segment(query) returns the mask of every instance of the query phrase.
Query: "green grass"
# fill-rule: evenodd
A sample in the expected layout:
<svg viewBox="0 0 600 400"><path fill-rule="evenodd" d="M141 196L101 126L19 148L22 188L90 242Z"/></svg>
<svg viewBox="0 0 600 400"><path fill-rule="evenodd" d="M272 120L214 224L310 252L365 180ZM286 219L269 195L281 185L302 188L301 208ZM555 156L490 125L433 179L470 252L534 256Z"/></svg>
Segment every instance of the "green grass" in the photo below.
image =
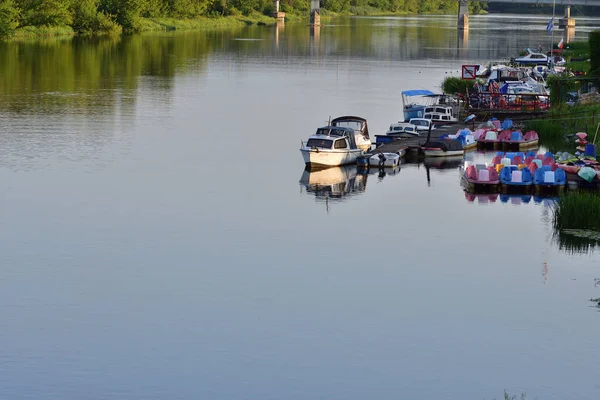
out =
<svg viewBox="0 0 600 400"><path fill-rule="evenodd" d="M579 230L585 230L600 231L600 196L594 193L586 192L569 192L561 196L554 208L553 221L553 225L556 230L574 229Z"/></svg>
<svg viewBox="0 0 600 400"><path fill-rule="evenodd" d="M16 29L14 34L11 40L18 40L35 38L46 37L50 37L71 36L75 35L74 30L69 26L47 26L42 26L37 27L33 26L27 26Z"/></svg>
<svg viewBox="0 0 600 400"><path fill-rule="evenodd" d="M193 19L157 18L142 18L141 29L142 32L155 31L192 30L202 30L225 29L237 28L253 24L262 25L275 24L277 19L257 13L247 16L242 16L244 15L211 18L205 17Z"/></svg>

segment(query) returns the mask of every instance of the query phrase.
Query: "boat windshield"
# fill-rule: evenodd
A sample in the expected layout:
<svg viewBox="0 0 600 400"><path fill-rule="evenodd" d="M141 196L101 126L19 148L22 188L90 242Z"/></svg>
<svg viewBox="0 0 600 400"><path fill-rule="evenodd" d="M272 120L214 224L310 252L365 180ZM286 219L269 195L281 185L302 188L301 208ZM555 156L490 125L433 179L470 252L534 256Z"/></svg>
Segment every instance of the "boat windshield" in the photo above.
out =
<svg viewBox="0 0 600 400"><path fill-rule="evenodd" d="M335 126L342 127L347 127L352 129L356 131L362 130L363 123L361 121L349 120L340 120L342 121L337 121L335 122Z"/></svg>
<svg viewBox="0 0 600 400"><path fill-rule="evenodd" d="M310 138L306 144L306 147L312 148L316 148L331 149L331 147L333 143L333 141L328 139L324 139Z"/></svg>
<svg viewBox="0 0 600 400"><path fill-rule="evenodd" d="M412 120L411 123L412 124L416 126L422 126L427 127L429 126L429 122L426 120Z"/></svg>

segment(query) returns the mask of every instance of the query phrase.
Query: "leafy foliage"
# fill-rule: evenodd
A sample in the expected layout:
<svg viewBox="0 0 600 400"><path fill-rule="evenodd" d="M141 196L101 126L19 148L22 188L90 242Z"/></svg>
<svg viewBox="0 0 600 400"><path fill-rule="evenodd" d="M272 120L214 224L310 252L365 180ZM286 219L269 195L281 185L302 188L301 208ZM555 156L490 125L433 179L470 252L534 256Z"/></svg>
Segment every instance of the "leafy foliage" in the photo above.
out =
<svg viewBox="0 0 600 400"><path fill-rule="evenodd" d="M14 30L18 25L18 19L20 12L19 8L15 4L14 0L0 0L0 38L3 38L13 36Z"/></svg>
<svg viewBox="0 0 600 400"><path fill-rule="evenodd" d="M49 30L53 27L66 27L81 35L98 35L118 33L122 31L126 33L136 33L149 23L155 23L157 19L176 19L185 20L206 17L234 15L269 14L273 9L273 0L0 0L0 38L9 37L16 28L33 27ZM321 7L329 12L362 14L379 12L398 13L456 13L458 5L457 0L321 0ZM309 16L310 0L280 0L281 11ZM470 6L472 14L483 10L481 3L473 2ZM156 20L149 21L143 18Z"/></svg>

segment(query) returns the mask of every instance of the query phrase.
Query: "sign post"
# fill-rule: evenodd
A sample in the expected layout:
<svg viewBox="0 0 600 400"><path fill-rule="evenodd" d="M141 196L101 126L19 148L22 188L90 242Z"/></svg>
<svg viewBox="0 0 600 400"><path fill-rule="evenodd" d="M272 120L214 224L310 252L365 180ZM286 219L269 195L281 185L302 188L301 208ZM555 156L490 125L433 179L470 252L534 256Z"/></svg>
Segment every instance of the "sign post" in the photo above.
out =
<svg viewBox="0 0 600 400"><path fill-rule="evenodd" d="M477 76L477 72L479 67L478 65L462 65L462 79L469 80L475 80Z"/></svg>

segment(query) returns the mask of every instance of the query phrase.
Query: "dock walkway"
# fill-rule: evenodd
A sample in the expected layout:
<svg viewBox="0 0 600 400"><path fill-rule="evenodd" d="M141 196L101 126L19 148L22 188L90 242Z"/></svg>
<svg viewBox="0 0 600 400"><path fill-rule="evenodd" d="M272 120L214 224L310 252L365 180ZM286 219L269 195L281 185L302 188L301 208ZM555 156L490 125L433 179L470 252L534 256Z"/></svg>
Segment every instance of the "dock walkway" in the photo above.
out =
<svg viewBox="0 0 600 400"><path fill-rule="evenodd" d="M427 140L427 131L421 131L419 136L412 136L400 137L392 141L381 145L372 149L365 154L374 155L380 153L393 153L402 155L405 152L417 152L420 148ZM470 126L465 124L452 124L454 125L441 126L431 131L430 139L435 139L447 134L456 134L457 131L461 129L470 128Z"/></svg>

